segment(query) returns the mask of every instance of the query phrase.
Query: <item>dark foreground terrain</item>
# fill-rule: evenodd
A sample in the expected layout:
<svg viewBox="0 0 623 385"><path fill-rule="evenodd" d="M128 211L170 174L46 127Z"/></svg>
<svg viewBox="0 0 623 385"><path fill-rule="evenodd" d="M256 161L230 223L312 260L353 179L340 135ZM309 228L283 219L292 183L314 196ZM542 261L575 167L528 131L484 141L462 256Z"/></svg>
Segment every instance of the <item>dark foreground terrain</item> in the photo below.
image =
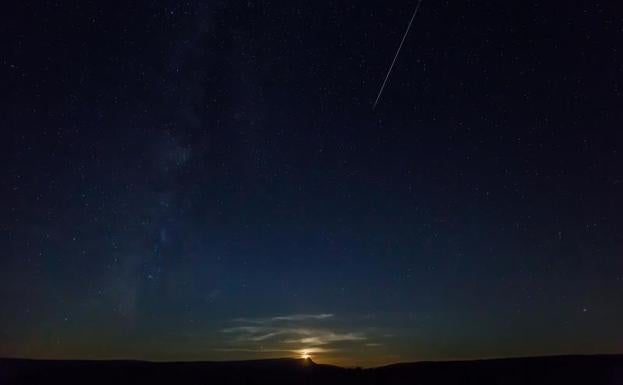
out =
<svg viewBox="0 0 623 385"><path fill-rule="evenodd" d="M446 362L427 362L398 364L369 369L349 369L314 363L310 360L286 359L230 362L198 362L158 363L135 361L63 361L0 359L0 384L206 384L410 384L423 384L449 385L462 384L525 384L529 385L550 384L570 385L577 384L598 385L602 384L613 385L623 384L623 355L600 355L596 356L565 356Z"/></svg>

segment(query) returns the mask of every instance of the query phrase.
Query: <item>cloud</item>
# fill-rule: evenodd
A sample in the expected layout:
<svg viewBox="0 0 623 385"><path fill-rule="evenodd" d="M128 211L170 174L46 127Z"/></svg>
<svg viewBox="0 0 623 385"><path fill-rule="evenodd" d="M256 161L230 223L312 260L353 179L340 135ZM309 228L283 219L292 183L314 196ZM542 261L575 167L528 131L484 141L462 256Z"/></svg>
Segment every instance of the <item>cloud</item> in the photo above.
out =
<svg viewBox="0 0 623 385"><path fill-rule="evenodd" d="M232 320L233 325L220 331L230 337L228 351L259 352L294 352L321 353L334 352L347 347L354 347L366 342L370 343L369 338L365 333L355 330L346 330L336 327L334 314L323 313L319 314L301 314L285 315L262 318L239 318Z"/></svg>
<svg viewBox="0 0 623 385"><path fill-rule="evenodd" d="M273 317L272 320L275 321L293 321L316 320L321 320L333 317L333 314L294 314L296 315L283 316Z"/></svg>
<svg viewBox="0 0 623 385"><path fill-rule="evenodd" d="M334 349L330 349L319 347L314 347L303 349L296 350L290 349L286 349L264 348L261 347L257 348L217 348L212 350L224 352L238 352L261 353L274 353L272 352L281 353L290 353L301 354L304 350L304 352L309 354L320 353L326 353L334 351Z"/></svg>
<svg viewBox="0 0 623 385"><path fill-rule="evenodd" d="M337 333L329 331L318 330L314 330L309 333L299 333L305 336L304 337L284 340L285 343L295 343L309 345L325 345L337 342L350 341L358 341L365 340L367 337L360 333L354 333L350 332L346 333Z"/></svg>
<svg viewBox="0 0 623 385"><path fill-rule="evenodd" d="M236 341L242 342L247 341L256 342L268 340L281 336L287 337L279 341L283 343L292 344L296 343L315 346L321 345L325 345L337 342L348 341L358 341L365 340L366 336L361 333L350 332L340 333L329 330L317 328L287 327L271 326L243 326L239 327L234 327L223 329L222 332L236 335Z"/></svg>
<svg viewBox="0 0 623 385"><path fill-rule="evenodd" d="M291 315L279 316L264 318L240 318L233 320L236 322L250 323L259 324L269 324L277 322L297 322L302 321L323 320L332 318L335 315L331 314L324 313L322 314L295 314Z"/></svg>

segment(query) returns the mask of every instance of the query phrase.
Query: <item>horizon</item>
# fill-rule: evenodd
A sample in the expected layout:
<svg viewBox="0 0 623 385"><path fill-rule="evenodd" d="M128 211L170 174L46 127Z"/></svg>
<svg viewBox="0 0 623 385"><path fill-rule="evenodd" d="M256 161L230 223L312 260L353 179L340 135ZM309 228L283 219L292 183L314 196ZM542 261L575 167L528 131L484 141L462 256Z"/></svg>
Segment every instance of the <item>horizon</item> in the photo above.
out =
<svg viewBox="0 0 623 385"><path fill-rule="evenodd" d="M96 359L80 358L76 359L66 358L51 359L47 358L2 357L0 357L0 360L44 361L65 362L129 362L161 364L181 364L204 363L208 364L219 363L242 363L263 362L286 361L311 363L315 365L333 366L345 369L369 369L382 368L390 366L401 365L439 363L464 363L486 361L505 361L522 360L526 359L531 360L536 360L552 358L605 357L614 357L623 356L623 353L601 353L597 354L557 354L530 356L492 357L461 359L433 360L407 361L401 361L388 363L372 366L346 365L338 365L330 363L317 362L311 357L279 357L232 360L209 360L169 361L149 360L125 358L107 359Z"/></svg>
<svg viewBox="0 0 623 385"><path fill-rule="evenodd" d="M255 358L209 359L196 358L192 359L141 358L135 357L114 356L92 357L78 356L74 357L70 356L49 357L41 356L24 357L16 356L0 356L0 359L33 360L42 361L131 361L153 363L179 363L224 362L264 361L277 360L294 360L301 361L309 359L316 364L337 366L345 368L373 368L399 364L438 362L464 362L498 360L530 359L583 356L623 356L623 350L608 352L576 352L558 353L554 352L530 354L525 355L456 357L434 359L422 358L423 359L387 361L373 359L366 362L351 361L348 357L340 357L335 361L322 355L309 354L305 357L301 351L291 351L292 355L271 355L259 358Z"/></svg>
<svg viewBox="0 0 623 385"><path fill-rule="evenodd" d="M352 367L348 368L318 364L302 359L282 359L218 362L183 362L161 363L134 361L48 361L0 359L0 380L6 380L10 383L29 385L43 382L79 384L83 383L106 384L121 380L130 380L134 383L167 384L174 383L202 383L207 380L235 384L290 384L316 382L327 384L380 384L429 383L453 385L459 383L486 383L513 384L517 383L544 384L554 383L577 384L616 384L621 377L622 355L569 356L541 357L493 360L404 363L372 368Z"/></svg>
<svg viewBox="0 0 623 385"><path fill-rule="evenodd" d="M463 2L416 0L337 2L258 2L250 0L140 0L126 4L79 1L11 4L5 9L7 45L0 62L6 77L0 122L3 174L0 195L0 356L63 358L127 358L156 361L225 361L279 357L312 357L316 363L369 367L387 363L528 356L623 353L623 134L623 66L621 5L605 1L579 1L561 6L552 2Z"/></svg>

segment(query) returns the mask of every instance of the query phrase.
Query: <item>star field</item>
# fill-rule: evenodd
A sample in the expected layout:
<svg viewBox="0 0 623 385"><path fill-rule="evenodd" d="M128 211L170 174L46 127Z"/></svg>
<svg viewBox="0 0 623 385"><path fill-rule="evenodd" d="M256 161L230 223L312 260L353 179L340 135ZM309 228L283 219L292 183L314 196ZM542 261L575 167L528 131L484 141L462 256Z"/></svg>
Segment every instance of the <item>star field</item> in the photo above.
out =
<svg viewBox="0 0 623 385"><path fill-rule="evenodd" d="M218 360L311 355L315 361L348 365L375 365L389 362L573 353L623 353L623 215L622 90L623 68L621 8L612 2L582 1L562 5L545 2L453 2L424 0L377 108L371 106L416 2L378 2L141 1L121 4L82 1L7 4L2 23L6 38L0 59L2 70L0 256L0 356L40 358L125 358L159 360Z"/></svg>

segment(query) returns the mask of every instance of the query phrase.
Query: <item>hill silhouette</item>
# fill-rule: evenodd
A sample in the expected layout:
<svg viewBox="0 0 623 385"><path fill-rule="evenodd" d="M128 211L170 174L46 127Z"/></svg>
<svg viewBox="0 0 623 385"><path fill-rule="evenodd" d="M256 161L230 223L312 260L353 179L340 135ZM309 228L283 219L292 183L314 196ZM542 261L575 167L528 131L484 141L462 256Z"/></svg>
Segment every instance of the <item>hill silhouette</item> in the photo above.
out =
<svg viewBox="0 0 623 385"><path fill-rule="evenodd" d="M503 385L528 384L534 385L573 384L609 385L623 384L623 355L596 355L592 356L562 356L498 359L467 361L403 363L368 369L352 369L315 363L310 359L281 359L217 362L180 362L108 361L0 359L0 384L24 385L39 384L229 384L431 384L439 385L474 384L482 385L489 384Z"/></svg>

